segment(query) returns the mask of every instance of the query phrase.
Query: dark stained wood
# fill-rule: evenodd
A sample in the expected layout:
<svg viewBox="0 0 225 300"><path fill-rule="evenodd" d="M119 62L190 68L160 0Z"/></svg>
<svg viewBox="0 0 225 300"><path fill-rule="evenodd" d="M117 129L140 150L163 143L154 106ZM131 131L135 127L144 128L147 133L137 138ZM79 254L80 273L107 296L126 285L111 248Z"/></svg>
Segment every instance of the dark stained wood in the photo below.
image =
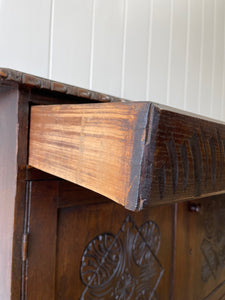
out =
<svg viewBox="0 0 225 300"><path fill-rule="evenodd" d="M28 124L29 120L29 105L24 96L24 93L20 91L17 85L18 101L18 114L16 118L18 124L17 131L17 160L15 168L17 169L17 188L15 196L14 224L13 233L13 242L12 265L12 271L11 275L12 279L11 290L11 299L18 299L18 295L22 296L22 292L23 280L22 276L23 270L25 266L22 260L21 248L22 238L25 228L27 219L26 215L28 195L27 194L27 185L25 181L25 177L27 161L28 140L29 132Z"/></svg>
<svg viewBox="0 0 225 300"><path fill-rule="evenodd" d="M152 299L167 299L171 292L171 282L172 232L172 206L166 206L156 209L150 210L146 210L138 214L130 213L120 206L111 202L95 204L94 194L89 193L93 203L88 205L80 205L79 207L61 208L59 212L59 217L57 264L57 299L88 299L88 295L92 292L96 295L96 299L101 299L100 295L104 293L104 299L117 299L116 296L124 294L124 299L134 299L142 294L148 299L152 293ZM93 287L89 289L86 284L88 279L88 270L93 271L100 266L94 263L100 262L100 257L97 249L101 250L101 240L103 247L105 238L113 234L115 241L115 255L121 255L119 261L115 259L118 270L115 274L109 261L107 266L107 254L105 254L106 263L100 269L108 268L108 284L104 284L105 277L99 273L99 284L89 283ZM149 244L153 255L149 257L150 253L144 245L144 240L140 237L136 228L140 228L143 236ZM70 227L75 228L87 228L86 232L79 230L69 235ZM91 262L91 257L88 265L89 255L98 256ZM139 256L140 262L140 267L137 267L135 261ZM90 250L86 253L85 255L85 248ZM124 234L127 240L125 244ZM126 281L127 289L124 285ZM159 298L155 298L157 294Z"/></svg>
<svg viewBox="0 0 225 300"><path fill-rule="evenodd" d="M110 280L108 285L103 287L105 293L104 300L113 299L107 289L111 289L116 298L116 293L125 293L125 300L129 295L133 300L140 293L148 297L152 294L153 299L168 299L172 288L171 279L172 259L172 224L173 206L163 206L149 210L144 210L139 213L132 213L106 198L100 202L97 194L91 191L86 192L86 202L83 194L78 192L77 187L69 183L57 181L37 181L29 183L29 203L30 207L28 233L28 252L26 280L26 299L64 299L85 299L89 291L85 283L88 278L85 274L82 259L84 259L84 249L98 236L97 240L101 241L101 236L116 238L115 255L119 255L119 261L115 260L119 268L116 275L113 270L108 270L110 274ZM126 289L122 288L125 283L133 283ZM68 200L72 204L68 208ZM102 299L97 295L95 299ZM99 243L99 250L101 253L101 247ZM109 262L106 254L105 260ZM126 278L125 282L120 278ZM63 201L66 202L63 208ZM72 194L73 187L75 192ZM116 251L116 245L119 247Z"/></svg>
<svg viewBox="0 0 225 300"><path fill-rule="evenodd" d="M149 203L154 205L182 200L190 200L196 197L204 197L215 194L224 193L225 185L224 186L225 176L225 154L223 145L225 140L225 123L221 123L205 118L175 110L161 105L156 105L155 110L159 118L156 136L156 142L154 158L152 169L153 169L151 190L149 198Z"/></svg>
<svg viewBox="0 0 225 300"><path fill-rule="evenodd" d="M37 300L41 299L46 300L51 299L55 299L55 263L56 257L57 215L57 211L56 206L58 193L57 186L57 182L53 181L40 182L36 181L31 183L29 191L30 205L28 233L28 260L26 272L27 288L25 292L27 299Z"/></svg>
<svg viewBox="0 0 225 300"><path fill-rule="evenodd" d="M48 173L42 171L38 169L27 166L26 171L26 179L27 181L44 180L61 180L61 179Z"/></svg>
<svg viewBox="0 0 225 300"><path fill-rule="evenodd" d="M97 236L106 233L116 235L124 224L124 231L130 239L129 243L123 247L132 247L135 239L137 246L133 248L136 256L144 259L143 264L147 264L150 252L145 248L142 249L143 245L143 239L139 236L136 228L144 228L140 231L145 239L146 239L155 255L152 259L153 264L149 270L149 275L144 280L142 284L142 289L138 291L138 280L140 275L134 266L132 270L133 259L131 265L132 279L136 282L134 291L131 290L127 292L137 294L141 292L148 296L152 293L149 289L152 283L156 288L155 292L158 296L158 299L167 299L167 295L171 294L171 279L172 235L172 216L173 210L172 206L164 206L159 209L145 210L138 214L130 213L122 207L117 205L106 199L104 199L100 202L97 194L90 191L86 194L86 200L82 204L83 195L79 193L74 185L70 184L70 188L65 189L59 188L59 192L58 196L60 205L58 208L57 231L56 288L56 295L54 299L80 299L81 295L85 296L85 284L81 282L82 274L82 257L85 247ZM123 271L123 264L127 258L130 250L128 248L121 253L120 269L123 277L123 272L128 273L128 269ZM31 199L31 211L32 209L32 202L36 201L33 213L40 210L43 205L35 194ZM118 274L111 278L113 289L118 292L117 283ZM74 200L74 206L67 207L68 203L68 199L74 198L76 194L77 204ZM28 256L28 266L34 259L37 266L36 258ZM104 299L110 299L112 298L103 287L106 293ZM122 243L123 232L116 239ZM149 227L150 222L155 222L153 227ZM40 232L40 227L35 226L37 232ZM42 231L42 235L48 236L47 232ZM74 188L75 194L72 196L72 185ZM137 226L131 232L132 224ZM126 221L131 219L133 223L129 221L125 227ZM28 283L34 279L28 277ZM63 199L66 200L64 208L63 206ZM52 204L46 201L45 205L50 205ZM36 295L40 295L36 289ZM40 181L38 185L43 185ZM49 194L54 192L50 190Z"/></svg>
<svg viewBox="0 0 225 300"><path fill-rule="evenodd" d="M148 119L150 104L146 103L127 102L127 103L86 104L78 105L68 105L36 106L31 109L30 141L29 156L29 165L93 190L121 204L131 210L138 210L142 208L143 202L140 192L140 188L142 176L142 158L145 150L146 130Z"/></svg>
<svg viewBox="0 0 225 300"><path fill-rule="evenodd" d="M225 195L213 197L197 201L187 202L178 204L176 234L176 241L175 272L174 299L181 299L185 300L198 299L212 299L219 300L225 293L225 281L224 283L225 274ZM192 209L196 207L199 209Z"/></svg>
<svg viewBox="0 0 225 300"><path fill-rule="evenodd" d="M76 185L70 182L63 180L59 182L59 193L60 197L58 197L57 207L60 208L72 207L74 206L87 205L93 203L93 198L95 204L107 202L107 204L110 200L103 196L103 195L96 193L78 185Z"/></svg>

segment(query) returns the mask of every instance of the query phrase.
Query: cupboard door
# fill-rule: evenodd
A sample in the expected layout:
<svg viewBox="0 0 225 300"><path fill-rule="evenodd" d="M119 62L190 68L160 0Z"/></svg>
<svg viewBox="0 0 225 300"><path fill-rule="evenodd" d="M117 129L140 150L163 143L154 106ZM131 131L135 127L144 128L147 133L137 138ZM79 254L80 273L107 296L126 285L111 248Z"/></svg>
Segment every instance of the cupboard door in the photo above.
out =
<svg viewBox="0 0 225 300"><path fill-rule="evenodd" d="M26 265L26 271L25 279L27 282L25 285L25 299L36 300L55 299L55 274L56 248L57 226L57 205L56 207L57 200L58 186L57 182L51 181L39 181L35 182L31 182L29 190L29 220L27 225L27 229L29 234L28 251L28 259Z"/></svg>
<svg viewBox="0 0 225 300"><path fill-rule="evenodd" d="M225 197L222 195L211 198L206 198L198 201L179 203L177 211L176 253L175 266L175 299L192 300L221 300L225 298L225 214Z"/></svg>
<svg viewBox="0 0 225 300"><path fill-rule="evenodd" d="M67 300L80 299L86 300L93 299L154 299L166 300L170 298L172 291L172 248L173 206L166 205L136 213L132 213L100 195L70 183L53 181L51 182L40 181L31 183L30 198L30 236L28 252L27 277L27 300L47 299Z"/></svg>

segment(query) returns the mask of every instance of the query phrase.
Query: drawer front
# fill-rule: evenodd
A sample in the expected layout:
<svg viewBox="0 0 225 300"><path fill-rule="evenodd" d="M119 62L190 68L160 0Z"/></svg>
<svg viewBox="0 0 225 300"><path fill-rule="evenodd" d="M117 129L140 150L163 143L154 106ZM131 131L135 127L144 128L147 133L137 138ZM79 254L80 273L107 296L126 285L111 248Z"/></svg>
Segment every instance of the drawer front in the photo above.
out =
<svg viewBox="0 0 225 300"><path fill-rule="evenodd" d="M183 201L191 200L195 197L205 197L225 193L225 126L211 120L196 118L198 117L147 102L121 102L114 103L71 105L57 105L35 106L31 108L29 164L36 168L90 189L103 195L133 211L137 211L146 207Z"/></svg>

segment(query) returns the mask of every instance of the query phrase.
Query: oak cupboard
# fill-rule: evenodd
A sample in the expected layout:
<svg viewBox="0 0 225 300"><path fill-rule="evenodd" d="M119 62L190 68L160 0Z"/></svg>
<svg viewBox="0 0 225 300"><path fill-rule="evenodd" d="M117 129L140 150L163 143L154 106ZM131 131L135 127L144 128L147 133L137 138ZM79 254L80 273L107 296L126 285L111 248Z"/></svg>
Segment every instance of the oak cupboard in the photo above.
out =
<svg viewBox="0 0 225 300"><path fill-rule="evenodd" d="M99 299L210 300L225 300L225 124L148 102L130 102L110 96L51 81L8 69L0 69L0 131L1 135L0 158L0 269L0 299L47 300Z"/></svg>

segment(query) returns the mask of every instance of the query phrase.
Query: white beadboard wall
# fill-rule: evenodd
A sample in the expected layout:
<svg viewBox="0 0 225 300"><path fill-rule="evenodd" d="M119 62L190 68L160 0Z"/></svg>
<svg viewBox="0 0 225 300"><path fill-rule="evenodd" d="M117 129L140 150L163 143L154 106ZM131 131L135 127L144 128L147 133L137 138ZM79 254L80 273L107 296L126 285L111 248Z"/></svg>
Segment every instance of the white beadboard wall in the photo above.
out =
<svg viewBox="0 0 225 300"><path fill-rule="evenodd" d="M148 100L168 105L225 121L225 0L37 0L0 0L0 66L8 67L71 84L133 100Z"/></svg>

